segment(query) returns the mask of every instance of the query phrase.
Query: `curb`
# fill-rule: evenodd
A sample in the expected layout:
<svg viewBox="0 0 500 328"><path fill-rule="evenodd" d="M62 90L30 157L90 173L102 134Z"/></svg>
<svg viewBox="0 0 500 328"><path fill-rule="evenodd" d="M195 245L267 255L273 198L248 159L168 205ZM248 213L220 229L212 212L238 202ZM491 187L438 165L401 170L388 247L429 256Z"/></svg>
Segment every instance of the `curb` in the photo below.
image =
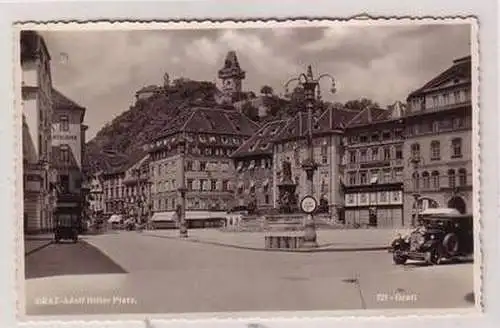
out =
<svg viewBox="0 0 500 328"><path fill-rule="evenodd" d="M27 252L25 252L25 256L28 256L48 246L54 243L53 242L52 240L45 243Z"/></svg>
<svg viewBox="0 0 500 328"><path fill-rule="evenodd" d="M389 246L382 246L360 247L340 247L336 248L330 247L324 247L301 249L272 249L260 247L243 246L212 241L206 241L198 239L182 239L178 237L165 236L145 233L145 235L157 238L161 238L175 240L179 240L192 243L205 244L223 247L246 250L266 252L277 252L300 253L306 253L329 252L344 252L367 251L385 251L389 249Z"/></svg>

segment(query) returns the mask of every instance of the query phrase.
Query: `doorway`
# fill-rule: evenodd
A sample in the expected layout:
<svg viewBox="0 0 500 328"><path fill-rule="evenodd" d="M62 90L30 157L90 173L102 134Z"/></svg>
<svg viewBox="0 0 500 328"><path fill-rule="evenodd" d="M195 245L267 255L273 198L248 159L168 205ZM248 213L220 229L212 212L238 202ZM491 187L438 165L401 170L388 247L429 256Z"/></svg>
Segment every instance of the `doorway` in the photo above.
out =
<svg viewBox="0 0 500 328"><path fill-rule="evenodd" d="M466 206L465 202L462 198L458 196L453 196L448 203L448 207L451 208L453 208L457 210L462 214L465 214L466 212Z"/></svg>

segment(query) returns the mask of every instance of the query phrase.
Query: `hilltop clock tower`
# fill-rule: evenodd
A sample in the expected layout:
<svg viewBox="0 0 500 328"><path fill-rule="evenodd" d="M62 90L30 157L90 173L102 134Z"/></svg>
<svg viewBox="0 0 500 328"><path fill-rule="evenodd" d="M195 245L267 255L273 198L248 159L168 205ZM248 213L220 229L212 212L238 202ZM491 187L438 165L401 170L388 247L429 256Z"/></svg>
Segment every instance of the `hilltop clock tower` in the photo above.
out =
<svg viewBox="0 0 500 328"><path fill-rule="evenodd" d="M242 91L242 80L245 79L245 71L242 70L238 62L237 56L235 51L229 51L226 57L224 65L218 72L218 76L222 81L222 90L224 97L230 101L234 96Z"/></svg>

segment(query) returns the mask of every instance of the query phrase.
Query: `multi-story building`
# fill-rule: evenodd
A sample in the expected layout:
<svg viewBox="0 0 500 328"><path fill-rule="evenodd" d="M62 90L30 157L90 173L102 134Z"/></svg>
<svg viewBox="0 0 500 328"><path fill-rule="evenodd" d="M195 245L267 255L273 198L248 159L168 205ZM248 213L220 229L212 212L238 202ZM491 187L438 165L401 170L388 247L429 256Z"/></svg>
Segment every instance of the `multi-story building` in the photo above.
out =
<svg viewBox="0 0 500 328"><path fill-rule="evenodd" d="M473 154L472 143L471 63L471 57L467 56L453 61L451 66L408 96L408 110L405 116L406 126L405 134L406 138L403 151L406 159L404 172L405 186L404 200L405 216L415 221L416 214L427 207L446 207L455 208L462 213L472 213L473 196L472 189L472 158Z"/></svg>
<svg viewBox="0 0 500 328"><path fill-rule="evenodd" d="M82 165L85 137L85 132L87 128L83 123L85 112L85 108L77 104L55 89L52 89L52 96L53 109L52 118L52 163L57 172L57 177L59 188L57 203L56 216L65 215L74 215L78 217L82 217L84 208L84 197L82 189L83 178Z"/></svg>
<svg viewBox="0 0 500 328"><path fill-rule="evenodd" d="M90 210L93 215L99 215L104 213L104 193L102 175L102 171L97 171L92 173L89 177L89 183L90 191L89 189L90 199Z"/></svg>
<svg viewBox="0 0 500 328"><path fill-rule="evenodd" d="M52 86L50 62L51 58L44 40L39 34L33 31L22 31L20 37L21 63L22 77L21 83L23 122L23 143L30 144L30 155L23 160L24 196L24 231L30 233L50 230L53 226L53 210L55 191L52 187L54 183L55 174L50 162L52 155L51 141L52 97Z"/></svg>
<svg viewBox="0 0 500 328"><path fill-rule="evenodd" d="M138 161L125 170L125 175L123 181L125 188L123 197L125 198L126 210L127 214L135 217L143 221L150 216L152 212L151 195L151 185L149 177L149 163L150 159L148 153Z"/></svg>
<svg viewBox="0 0 500 328"><path fill-rule="evenodd" d="M228 209L233 200L232 186L235 174L233 165L229 156L246 140L252 136L258 128L257 124L235 110L201 107L194 107L190 109L185 109L170 126L147 147L150 155L150 172L153 210L156 216L163 215L170 216L180 202L178 190L181 186L180 176L185 175L187 220L191 217L190 212L209 211L220 211ZM185 141L185 155L182 156L179 141Z"/></svg>
<svg viewBox="0 0 500 328"><path fill-rule="evenodd" d="M274 182L273 177L273 138L280 133L287 121L279 120L265 124L249 139L240 146L231 156L234 161L234 167L236 168L235 185L235 206L244 206L253 201L258 209L268 209L273 208L274 203L273 186Z"/></svg>
<svg viewBox="0 0 500 328"><path fill-rule="evenodd" d="M313 181L313 195L319 202L322 208L328 209L331 218L335 220L343 220L344 211L344 200L343 191L341 187L342 171L341 163L344 151L342 141L346 121L350 120L358 112L330 106L327 110L315 117L312 126L314 160L318 167L314 174ZM282 163L285 161L291 163L292 179L297 185L296 194L299 200L308 194L306 174L302 167L303 162L307 159L309 148L307 144L308 126L308 118L306 113L300 111L294 118L289 120L273 140L274 145L273 158L273 175L274 207L279 207L278 185L282 179Z"/></svg>
<svg viewBox="0 0 500 328"><path fill-rule="evenodd" d="M387 109L367 108L361 111L347 123L344 138L344 157L343 161L345 205L345 223L351 225L366 225L386 227L395 227L404 225L403 214L403 178L404 158L403 154L404 132L403 116L405 107L402 103L398 102Z"/></svg>

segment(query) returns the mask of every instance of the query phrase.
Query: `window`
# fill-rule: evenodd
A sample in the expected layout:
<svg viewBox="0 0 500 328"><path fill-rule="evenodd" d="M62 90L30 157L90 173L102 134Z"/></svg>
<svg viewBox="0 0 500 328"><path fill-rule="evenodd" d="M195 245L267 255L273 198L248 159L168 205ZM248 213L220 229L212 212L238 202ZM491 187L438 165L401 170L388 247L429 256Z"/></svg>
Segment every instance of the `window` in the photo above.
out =
<svg viewBox="0 0 500 328"><path fill-rule="evenodd" d="M360 162L366 162L367 160L367 150L361 150L360 153Z"/></svg>
<svg viewBox="0 0 500 328"><path fill-rule="evenodd" d="M464 121L461 117L457 117L453 119L453 128L455 129L459 129L464 127Z"/></svg>
<svg viewBox="0 0 500 328"><path fill-rule="evenodd" d="M425 189L429 189L430 187L430 176L428 172L426 171L422 173L422 177L423 187Z"/></svg>
<svg viewBox="0 0 500 328"><path fill-rule="evenodd" d="M396 146L395 149L395 158L398 159L403 159L403 151L402 146Z"/></svg>
<svg viewBox="0 0 500 328"><path fill-rule="evenodd" d="M439 105L439 100L438 96L433 96L432 99L433 107L438 107Z"/></svg>
<svg viewBox="0 0 500 328"><path fill-rule="evenodd" d="M431 142L431 160L440 160L440 142L435 140Z"/></svg>
<svg viewBox="0 0 500 328"><path fill-rule="evenodd" d="M356 173L352 172L350 172L349 174L348 172L348 177L349 185L355 185L356 183Z"/></svg>
<svg viewBox="0 0 500 328"><path fill-rule="evenodd" d="M419 159L420 157L420 145L417 143L415 143L411 145L411 155L413 159Z"/></svg>
<svg viewBox="0 0 500 328"><path fill-rule="evenodd" d="M229 189L229 180L223 180L222 187L223 191L228 191Z"/></svg>
<svg viewBox="0 0 500 328"><path fill-rule="evenodd" d="M435 133L439 132L439 128L440 124L439 121L433 121L432 124L432 132Z"/></svg>
<svg viewBox="0 0 500 328"><path fill-rule="evenodd" d="M460 138L456 138L452 140L452 158L458 158L462 157L462 139Z"/></svg>
<svg viewBox="0 0 500 328"><path fill-rule="evenodd" d="M269 204L270 203L270 199L269 195L266 194L265 197L265 204Z"/></svg>
<svg viewBox="0 0 500 328"><path fill-rule="evenodd" d="M202 191L206 190L206 182L208 182L204 179L201 179L200 182L200 191Z"/></svg>
<svg viewBox="0 0 500 328"><path fill-rule="evenodd" d="M209 190L213 191L216 191L217 189L217 180L213 179L211 181L211 189Z"/></svg>
<svg viewBox="0 0 500 328"><path fill-rule="evenodd" d="M69 147L65 145L60 147L60 160L65 163L68 163L70 160L69 151Z"/></svg>
<svg viewBox="0 0 500 328"><path fill-rule="evenodd" d="M391 183L392 181L391 182L392 178L391 180L392 175L390 170L384 170L383 177L383 182L386 183Z"/></svg>
<svg viewBox="0 0 500 328"><path fill-rule="evenodd" d="M450 95L448 93L444 93L446 94L443 94L443 104L446 105L450 103Z"/></svg>
<svg viewBox="0 0 500 328"><path fill-rule="evenodd" d="M367 184L367 173L365 172L361 172L360 175L360 184Z"/></svg>
<svg viewBox="0 0 500 328"><path fill-rule="evenodd" d="M401 168L396 168L394 171L395 181L398 182L403 182L403 169Z"/></svg>
<svg viewBox="0 0 500 328"><path fill-rule="evenodd" d="M206 164L208 164L204 161L200 161L200 171L206 171Z"/></svg>
<svg viewBox="0 0 500 328"><path fill-rule="evenodd" d="M462 169L464 168L460 169L458 174L459 178L459 186L466 186L467 184L467 173L466 169Z"/></svg>
<svg viewBox="0 0 500 328"><path fill-rule="evenodd" d="M321 158L322 164L327 164L328 162L328 148L325 144L321 146Z"/></svg>
<svg viewBox="0 0 500 328"><path fill-rule="evenodd" d="M187 188L189 191L193 190L193 179L188 179L187 182Z"/></svg>
<svg viewBox="0 0 500 328"><path fill-rule="evenodd" d="M63 193L68 193L69 191L69 176L67 175L60 175L59 180L59 184L60 182L61 189Z"/></svg>
<svg viewBox="0 0 500 328"><path fill-rule="evenodd" d="M373 134L371 137L371 141L374 142L378 142L379 140L379 134Z"/></svg>
<svg viewBox="0 0 500 328"><path fill-rule="evenodd" d="M419 182L419 175L416 171L414 174L413 172L412 178L412 182L414 191L417 191L418 190L420 185L419 184L420 180Z"/></svg>
<svg viewBox="0 0 500 328"><path fill-rule="evenodd" d="M356 163L357 161L356 151L349 151L350 164L351 163Z"/></svg>
<svg viewBox="0 0 500 328"><path fill-rule="evenodd" d="M364 143L368 142L368 137L366 135L362 135L359 137L360 143Z"/></svg>
<svg viewBox="0 0 500 328"><path fill-rule="evenodd" d="M384 160L390 160L391 158L391 151L390 147L385 147L384 150Z"/></svg>
<svg viewBox="0 0 500 328"><path fill-rule="evenodd" d="M193 169L193 162L191 161L186 161L186 171L192 171Z"/></svg>
<svg viewBox="0 0 500 328"><path fill-rule="evenodd" d="M376 147L371 149L371 160L373 161L377 161L379 157L379 153L378 148L377 149Z"/></svg>
<svg viewBox="0 0 500 328"><path fill-rule="evenodd" d="M383 140L387 140L391 139L391 133L389 132L383 132L382 137Z"/></svg>
<svg viewBox="0 0 500 328"><path fill-rule="evenodd" d="M454 101L455 103L459 103L461 102L460 95L460 91L455 91L454 94Z"/></svg>
<svg viewBox="0 0 500 328"><path fill-rule="evenodd" d="M448 184L450 188L455 188L456 184L455 170L451 169L448 172Z"/></svg>
<svg viewBox="0 0 500 328"><path fill-rule="evenodd" d="M67 115L62 115L59 117L60 125L60 131L65 132L65 131L69 131L69 119Z"/></svg>

